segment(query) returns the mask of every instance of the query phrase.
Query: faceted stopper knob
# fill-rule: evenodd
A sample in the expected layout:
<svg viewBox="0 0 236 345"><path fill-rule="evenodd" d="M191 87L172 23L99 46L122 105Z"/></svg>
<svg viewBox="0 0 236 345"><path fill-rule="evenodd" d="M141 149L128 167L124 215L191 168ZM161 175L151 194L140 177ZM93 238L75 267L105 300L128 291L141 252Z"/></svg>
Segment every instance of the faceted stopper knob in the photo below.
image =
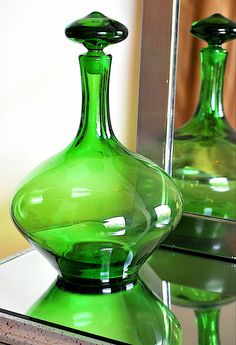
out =
<svg viewBox="0 0 236 345"><path fill-rule="evenodd" d="M227 41L231 40L236 38L236 23L223 16L220 14L215 14L211 16L198 21L193 22L190 30L193 35L198 38L206 41L210 45L220 45Z"/></svg>
<svg viewBox="0 0 236 345"><path fill-rule="evenodd" d="M74 41L82 43L89 50L100 50L104 49L108 45L117 43L125 39L128 35L128 29L122 24L114 20L109 18L98 12L93 12L85 17L81 19L77 20L66 27L65 33L68 38Z"/></svg>

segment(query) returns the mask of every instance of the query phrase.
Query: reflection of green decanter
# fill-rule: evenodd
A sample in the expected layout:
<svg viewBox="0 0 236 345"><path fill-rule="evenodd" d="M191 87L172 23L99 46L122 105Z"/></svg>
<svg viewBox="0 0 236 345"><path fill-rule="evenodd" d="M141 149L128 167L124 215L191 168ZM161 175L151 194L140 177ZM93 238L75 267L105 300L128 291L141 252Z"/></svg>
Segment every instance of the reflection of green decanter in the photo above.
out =
<svg viewBox="0 0 236 345"><path fill-rule="evenodd" d="M224 74L227 56L227 51L221 47L221 44L229 40L236 38L236 23L229 20L219 14L215 14L205 19L193 23L191 30L193 35L208 42L208 47L201 50L201 90L198 106L193 118L180 129L176 130L174 144L173 175L182 191L184 199L185 211L211 216L221 217L229 219L236 219L235 194L236 196L236 133L227 122L224 115L222 96L223 92L223 88Z"/></svg>
<svg viewBox="0 0 236 345"><path fill-rule="evenodd" d="M139 281L132 289L124 291L101 295L97 294L92 294L88 295L64 291L56 285L52 286L49 290L31 309L28 313L29 316L75 329L127 343L133 345L154 345L158 344L175 345L182 345L182 334L180 326L177 320L165 305L156 297Z"/></svg>
<svg viewBox="0 0 236 345"><path fill-rule="evenodd" d="M198 330L198 335L199 345L220 345L219 324L220 306L234 301L236 299L234 297L225 295L215 292L207 291L171 283L170 287L171 295L171 299L174 304L183 306L193 308L195 313Z"/></svg>
<svg viewBox="0 0 236 345"><path fill-rule="evenodd" d="M109 94L108 88L111 60L111 56L102 51L107 45L119 42L127 37L128 32L125 26L94 11L88 16L69 25L66 29L66 36L74 41L82 42L89 51L79 57L81 70L83 98L81 124L77 135L70 145L38 167L18 190L12 202L12 214L15 223L24 236L44 254L58 270L64 284L73 285L80 291L100 292L104 289L119 290L136 281L138 270L157 245L166 237L179 221L182 209L182 199L175 184L167 174L151 161L124 148L115 137L110 123L108 98Z"/></svg>

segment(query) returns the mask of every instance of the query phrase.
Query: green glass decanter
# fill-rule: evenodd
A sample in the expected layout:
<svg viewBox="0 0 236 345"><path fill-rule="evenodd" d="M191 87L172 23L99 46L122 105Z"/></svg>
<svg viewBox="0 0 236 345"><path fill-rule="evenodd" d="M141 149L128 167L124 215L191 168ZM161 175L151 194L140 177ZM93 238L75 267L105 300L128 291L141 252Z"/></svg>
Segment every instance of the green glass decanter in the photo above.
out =
<svg viewBox="0 0 236 345"><path fill-rule="evenodd" d="M236 24L218 13L211 16L193 23L191 29L191 33L198 38L204 40L208 43L208 47L201 49L201 86L200 97L197 109L192 119L188 122L180 129L176 130L174 140L173 172L173 176L181 190L184 198L184 211L235 220L236 216L235 198L236 194L236 133L226 120L223 107L223 87L225 67L228 52L220 46L225 42L236 38Z"/></svg>
<svg viewBox="0 0 236 345"><path fill-rule="evenodd" d="M86 295L69 291L64 291L56 284L52 285L46 293L31 308L27 314L32 317L65 326L74 329L119 341L132 345L154 345L158 344L175 345L182 345L182 332L179 323L175 317L165 305L155 296L154 296L142 282L139 280L132 289L108 294L92 294Z"/></svg>
<svg viewBox="0 0 236 345"><path fill-rule="evenodd" d="M138 270L155 248L170 232L178 223L182 210L182 198L173 180L155 164L147 159L126 149L116 138L112 129L109 114L109 91L108 87L111 61L111 56L104 53L103 49L107 46L124 40L128 34L127 27L97 12L93 12L86 17L74 22L66 28L66 36L74 41L83 43L89 51L79 57L82 82L82 110L81 121L78 133L70 145L35 169L21 186L15 195L12 204L12 217L19 230L33 245L37 247L56 268L64 286L82 292L102 293L103 292L121 290L135 283Z"/></svg>
<svg viewBox="0 0 236 345"><path fill-rule="evenodd" d="M178 305L193 308L196 317L196 321L198 332L198 345L220 345L219 322L220 310L222 306L231 302L235 301L235 297L231 296L224 295L221 293L209 291L171 283L170 285L171 297L172 303Z"/></svg>

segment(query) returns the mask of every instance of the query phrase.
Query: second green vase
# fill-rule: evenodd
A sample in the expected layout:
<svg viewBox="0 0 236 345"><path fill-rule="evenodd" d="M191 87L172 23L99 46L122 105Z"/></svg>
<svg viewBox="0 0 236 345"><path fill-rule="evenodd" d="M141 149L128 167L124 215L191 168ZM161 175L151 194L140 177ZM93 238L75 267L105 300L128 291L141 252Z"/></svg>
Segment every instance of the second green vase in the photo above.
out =
<svg viewBox="0 0 236 345"><path fill-rule="evenodd" d="M235 205L236 187L236 133L226 120L223 107L223 87L224 75L227 57L228 52L221 47L221 43L236 38L236 24L218 13L212 16L193 23L191 31L197 38L203 39L208 42L208 47L201 49L201 86L200 97L197 109L192 119L181 128L175 131L173 167L173 176L178 184L183 194L184 199L185 211L204 215L236 220L236 209Z"/></svg>

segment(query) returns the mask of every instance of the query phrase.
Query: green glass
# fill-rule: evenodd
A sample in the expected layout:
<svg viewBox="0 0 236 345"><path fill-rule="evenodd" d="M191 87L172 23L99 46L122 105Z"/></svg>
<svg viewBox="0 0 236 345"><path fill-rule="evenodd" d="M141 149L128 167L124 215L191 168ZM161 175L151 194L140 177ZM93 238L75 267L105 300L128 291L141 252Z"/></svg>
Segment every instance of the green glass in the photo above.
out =
<svg viewBox="0 0 236 345"><path fill-rule="evenodd" d="M29 316L75 329L126 343L133 345L154 345L158 344L175 345L182 345L182 332L179 323L173 314L169 310L157 297L153 295L141 281L139 281L132 289L120 292L115 292L111 294L92 294L86 295L63 290L56 284L51 287L46 293L36 304L32 306L28 313Z"/></svg>
<svg viewBox="0 0 236 345"><path fill-rule="evenodd" d="M89 51L79 57L82 82L82 108L81 121L78 133L70 145L35 169L20 187L14 197L12 204L12 217L19 230L32 244L38 248L57 269L63 285L81 292L104 292L108 287L112 291L126 289L127 285L135 283L138 270L155 248L176 226L181 216L182 208L182 198L173 180L153 162L126 149L116 138L112 129L109 114L109 81L111 57L102 51L107 45L119 42L127 37L128 32L125 26L94 11L86 17L76 21L66 28L66 36L74 41L82 42Z"/></svg>
<svg viewBox="0 0 236 345"><path fill-rule="evenodd" d="M236 24L218 13L209 17L193 23L191 29L193 35L208 42L208 47L201 49L201 88L199 102L195 113L192 119L185 124L181 129L176 130L174 140L173 175L182 192L184 199L184 211L235 220L236 216L235 198L236 192L236 133L227 121L225 117L223 106L223 86L225 69L228 51L219 46L224 42L236 38Z"/></svg>
<svg viewBox="0 0 236 345"><path fill-rule="evenodd" d="M170 287L171 295L172 302L177 305L193 308L196 317L196 321L198 332L198 345L220 345L219 323L220 309L221 306L228 303L232 302L236 299L231 296L224 295L220 293L203 290L180 285L171 283Z"/></svg>

